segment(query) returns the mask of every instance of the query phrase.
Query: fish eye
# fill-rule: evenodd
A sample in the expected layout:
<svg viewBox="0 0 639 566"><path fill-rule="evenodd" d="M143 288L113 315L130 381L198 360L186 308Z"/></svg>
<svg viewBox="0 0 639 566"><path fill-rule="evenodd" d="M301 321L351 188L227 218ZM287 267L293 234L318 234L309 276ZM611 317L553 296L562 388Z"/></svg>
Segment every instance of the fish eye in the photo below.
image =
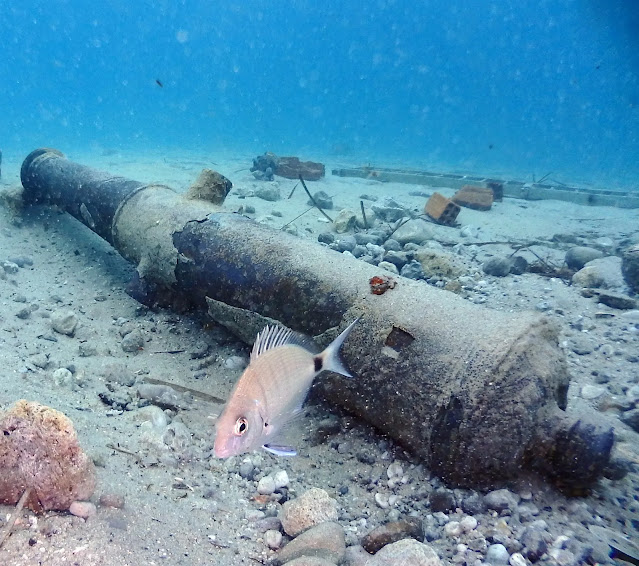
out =
<svg viewBox="0 0 639 566"><path fill-rule="evenodd" d="M234 434L237 436L242 436L247 430L248 426L248 422L246 418L242 417L241 417L237 419L237 420L234 427Z"/></svg>

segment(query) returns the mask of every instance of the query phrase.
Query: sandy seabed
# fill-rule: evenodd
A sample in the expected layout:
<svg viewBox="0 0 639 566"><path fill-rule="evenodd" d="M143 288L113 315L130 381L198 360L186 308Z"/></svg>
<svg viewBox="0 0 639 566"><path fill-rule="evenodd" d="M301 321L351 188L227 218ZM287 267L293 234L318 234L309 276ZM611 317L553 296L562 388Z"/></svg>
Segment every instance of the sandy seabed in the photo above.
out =
<svg viewBox="0 0 639 566"><path fill-rule="evenodd" d="M277 514L282 498L292 499L312 487L324 488L336 500L347 543L352 546L376 526L411 513L424 517L441 535L430 543L444 562L476 564L483 552L461 556L458 540L442 531L443 523L465 516L461 511L432 519L427 496L441 485L421 463L366 425L312 397L299 427L300 456L280 459L263 452L248 455L254 471L239 475L242 456L223 461L211 457L215 418L222 406L197 397L185 400L187 407L164 411L173 428L151 425L157 414L146 407L133 408L137 383L147 378L170 382L225 399L248 360L249 347L202 316L186 316L143 308L124 292L134 270L106 243L68 215L48 207L34 207L18 214L6 206L0 208L0 260L29 259L0 280L0 408L6 408L19 399L33 400L58 409L72 419L83 447L95 461L97 472L96 515L86 520L66 512L22 513L0 552L0 563L13 565L238 564L265 563L274 553L264 542L264 520ZM484 259L513 252L508 244L480 245L484 242L548 242L521 253L532 263L539 257L560 266L567 246L551 239L554 234L574 236L574 242L603 249L614 255L619 246L637 236L637 211L610 207L587 207L559 201L526 201L507 198L486 212L463 209L454 228L436 227L435 240L477 244L465 259L474 282L461 292L469 300L512 313L533 308L559 321L572 379L568 402L589 407L614 425L618 451L636 466L621 480L602 479L587 497L568 499L538 478L528 477L507 486L534 512L526 520L524 512L474 514L485 535L501 521L515 542L526 524L543 518L552 537L564 535L584 546L589 525L603 526L636 540L639 527L638 475L639 436L618 418L628 390L639 383L639 311L619 311L596 303L564 280L527 273L499 278L480 274ZM183 192L205 166L229 177L235 185L225 204L230 211L253 205L251 217L277 230L307 210L293 224L299 237L314 239L331 228L299 188L288 200L295 181L275 178L283 199L271 203L250 194L265 183L254 180L250 172L251 157L170 152L142 154L107 152L101 155L69 155L78 162L140 181L163 183ZM308 186L332 195L335 206L359 210L360 196L392 197L413 210L423 210L427 194L437 190L450 197L452 190L330 176L331 163L327 159L327 177ZM270 499L256 496L258 480L279 470L286 470L290 485ZM73 337L52 332L49 315L59 309L74 311L79 323ZM5 154L0 191L10 191L19 184L19 163ZM144 349L131 354L122 350L122 339L133 328L144 335ZM387 486L387 468L399 461L408 479L395 489ZM99 505L100 495L122 495L123 509ZM317 427L336 418L338 425L327 439L318 440ZM396 506L383 508L374 500L377 493L398 495ZM548 564L568 564L557 551L541 560ZM0 506L0 529L13 508ZM469 493L454 491L458 502ZM577 557L578 551L564 543L565 549Z"/></svg>

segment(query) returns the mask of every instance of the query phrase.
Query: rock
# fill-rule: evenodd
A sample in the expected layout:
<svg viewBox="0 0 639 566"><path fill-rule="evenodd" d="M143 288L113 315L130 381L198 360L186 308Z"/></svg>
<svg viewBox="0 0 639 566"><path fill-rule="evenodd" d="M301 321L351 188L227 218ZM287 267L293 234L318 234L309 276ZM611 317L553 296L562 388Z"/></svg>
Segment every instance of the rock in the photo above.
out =
<svg viewBox="0 0 639 566"><path fill-rule="evenodd" d="M223 365L226 369L235 370L233 371L241 370L245 368L247 364L244 358L240 356L231 356L225 360Z"/></svg>
<svg viewBox="0 0 639 566"><path fill-rule="evenodd" d="M58 368L53 372L52 376L55 384L59 386L66 386L72 383L73 378L73 374L66 368Z"/></svg>
<svg viewBox="0 0 639 566"><path fill-rule="evenodd" d="M124 352L130 353L134 353L142 350L145 342L144 337L142 333L139 329L135 329L124 336L121 343L121 347Z"/></svg>
<svg viewBox="0 0 639 566"><path fill-rule="evenodd" d="M447 536L452 537L459 537L463 533L463 529L458 521L449 521L444 527L444 531Z"/></svg>
<svg viewBox="0 0 639 566"><path fill-rule="evenodd" d="M231 181L219 173L209 169L203 169L193 184L189 188L185 196L188 199L195 199L204 200L216 204L222 204L232 187Z"/></svg>
<svg viewBox="0 0 639 566"><path fill-rule="evenodd" d="M445 513L454 511L456 504L453 492L447 489L438 489L430 494L429 500L430 508L433 513L438 512L443 512Z"/></svg>
<svg viewBox="0 0 639 566"><path fill-rule="evenodd" d="M333 201L331 196L324 191L318 191L313 194L314 203L310 198L307 202L307 205L312 206L316 205L323 209L327 209L329 210L333 208Z"/></svg>
<svg viewBox="0 0 639 566"><path fill-rule="evenodd" d="M27 307L22 307L19 311L15 313L15 316L20 319L24 320L30 317L31 313L31 308Z"/></svg>
<svg viewBox="0 0 639 566"><path fill-rule="evenodd" d="M347 235L340 238L335 243L335 248L340 252L348 251L351 252L353 251L357 244L355 237L352 235Z"/></svg>
<svg viewBox="0 0 639 566"><path fill-rule="evenodd" d="M250 170L256 178L272 181L273 179L273 173L276 169L279 163L279 157L275 154L271 152L266 152L263 154L253 159L253 165ZM254 174L259 173L259 176Z"/></svg>
<svg viewBox="0 0 639 566"><path fill-rule="evenodd" d="M356 216L355 212L350 209L346 208L340 211L337 216L333 222L333 227L335 231L339 234L345 233L352 229L355 225L356 221Z"/></svg>
<svg viewBox="0 0 639 566"><path fill-rule="evenodd" d="M392 235L394 240L403 245L410 242L421 245L433 238L433 233L428 222L418 218L409 220L400 226Z"/></svg>
<svg viewBox="0 0 639 566"><path fill-rule="evenodd" d="M254 195L266 201L273 202L281 199L279 186L270 185L257 188Z"/></svg>
<svg viewBox="0 0 639 566"><path fill-rule="evenodd" d="M424 274L423 269L419 261L413 260L402 267L400 274L401 276L416 280L424 279Z"/></svg>
<svg viewBox="0 0 639 566"><path fill-rule="evenodd" d="M331 244L335 241L335 237L332 233L328 232L323 232L318 235L318 242L326 244Z"/></svg>
<svg viewBox="0 0 639 566"><path fill-rule="evenodd" d="M406 252L396 251L387 251L383 257L383 261L391 263L398 269L401 269L408 261L408 255Z"/></svg>
<svg viewBox="0 0 639 566"><path fill-rule="evenodd" d="M622 257L622 266L621 266L623 277L626 283L634 293L639 293L639 244L635 244L623 252Z"/></svg>
<svg viewBox="0 0 639 566"><path fill-rule="evenodd" d="M240 464L238 472L241 477L248 480L252 480L255 474L255 468L253 463L250 458L246 458Z"/></svg>
<svg viewBox="0 0 639 566"><path fill-rule="evenodd" d="M510 273L514 275L520 275L526 272L528 268L528 261L524 257L520 256L511 256L511 262Z"/></svg>
<svg viewBox="0 0 639 566"><path fill-rule="evenodd" d="M16 264L18 267L22 268L26 266L32 266L34 262L30 256L15 256L7 258L9 262Z"/></svg>
<svg viewBox="0 0 639 566"><path fill-rule="evenodd" d="M291 536L296 536L311 527L324 522L337 521L338 517L336 501L330 497L326 491L316 488L312 488L304 493L296 499L287 501L283 504L280 517L284 531Z"/></svg>
<svg viewBox="0 0 639 566"><path fill-rule="evenodd" d="M380 268L390 272L394 274L399 275L399 271L396 265L387 261L381 261L378 265Z"/></svg>
<svg viewBox="0 0 639 566"><path fill-rule="evenodd" d="M621 271L621 258L614 256L608 256L588 262L583 268L575 273L572 278L573 284L582 287L587 287L609 289L616 289L623 288L624 283Z"/></svg>
<svg viewBox="0 0 639 566"><path fill-rule="evenodd" d="M477 528L478 522L476 518L472 516L466 516L460 521L460 525L462 529L466 534L472 531Z"/></svg>
<svg viewBox="0 0 639 566"><path fill-rule="evenodd" d="M409 517L405 520L390 522L375 529L368 534L363 538L361 543L365 550L371 554L377 553L381 548L385 546L406 538L413 538L421 541L424 537L424 532L421 519L416 517Z"/></svg>
<svg viewBox="0 0 639 566"><path fill-rule="evenodd" d="M353 234L357 244L365 245L370 244L378 246L382 245L383 241L383 237L379 234L360 232Z"/></svg>
<svg viewBox="0 0 639 566"><path fill-rule="evenodd" d="M268 529L264 534L264 540L268 547L272 549L272 550L276 550L280 548L282 541L282 533L278 530Z"/></svg>
<svg viewBox="0 0 639 566"><path fill-rule="evenodd" d="M139 397L147 400L163 409L177 410L189 407L190 403L186 396L169 386L161 384L143 383L138 386L137 391Z"/></svg>
<svg viewBox="0 0 639 566"><path fill-rule="evenodd" d="M270 474L260 479L258 483L257 490L259 494L264 495L269 495L273 494L276 488L274 479Z"/></svg>
<svg viewBox="0 0 639 566"><path fill-rule="evenodd" d="M569 347L575 354L580 355L587 355L592 353L593 349L591 344L589 340L582 336L575 336L570 340Z"/></svg>
<svg viewBox="0 0 639 566"><path fill-rule="evenodd" d="M118 494L109 493L105 494L102 494L99 499L99 503L101 507L107 507L119 509L123 509L125 505L125 500L124 496Z"/></svg>
<svg viewBox="0 0 639 566"><path fill-rule="evenodd" d="M283 488L288 487L289 483L289 478L287 472L284 470L280 470L271 475L274 481L275 489L279 489Z"/></svg>
<svg viewBox="0 0 639 566"><path fill-rule="evenodd" d="M388 251L401 251L402 247L402 245L396 240L392 238L388 238L383 244L383 247Z"/></svg>
<svg viewBox="0 0 639 566"><path fill-rule="evenodd" d="M93 503L86 501L74 501L69 508L69 512L73 515L86 519L90 517L94 516L98 513L96 507Z"/></svg>
<svg viewBox="0 0 639 566"><path fill-rule="evenodd" d="M592 385L584 385L581 390L581 397L587 400L592 400L597 398L604 394L608 390L604 387Z"/></svg>
<svg viewBox="0 0 639 566"><path fill-rule="evenodd" d="M302 162L298 157L288 156L279 157L279 161L274 169L274 173L279 176L291 179L299 179L300 175L306 181L316 181L325 176L325 167L323 163L308 161Z"/></svg>
<svg viewBox="0 0 639 566"><path fill-rule="evenodd" d="M638 305L637 300L626 295L606 290L598 290L596 294L598 302L615 309L624 310L631 310L636 309Z"/></svg>
<svg viewBox="0 0 639 566"><path fill-rule="evenodd" d="M378 218L386 222L394 222L406 216L409 216L408 209L403 205L391 198L385 197L381 203L372 205L371 208Z"/></svg>
<svg viewBox="0 0 639 566"><path fill-rule="evenodd" d="M19 265L11 261L7 261L5 260L0 264L6 274L16 274L19 270Z"/></svg>
<svg viewBox="0 0 639 566"><path fill-rule="evenodd" d="M323 559L334 564L340 563L344 556L346 548L345 543L345 536L343 528L337 522L324 522L309 529L295 538L280 550L275 558L275 564L287 564L291 561L302 556L309 556Z"/></svg>
<svg viewBox="0 0 639 566"><path fill-rule="evenodd" d="M407 538L385 546L366 563L366 566L396 566L402 564L413 566L440 566L441 562L435 550L430 546L411 538Z"/></svg>
<svg viewBox="0 0 639 566"><path fill-rule="evenodd" d="M483 498L480 494L476 493L471 493L468 497L464 497L461 502L461 507L464 512L470 515L476 515L484 513L486 510L486 505Z"/></svg>
<svg viewBox="0 0 639 566"><path fill-rule="evenodd" d="M488 547L485 558L487 563L495 566L509 563L510 554L504 545L500 544L493 544Z"/></svg>
<svg viewBox="0 0 639 566"><path fill-rule="evenodd" d="M78 323L77 317L73 311L67 310L55 310L50 317L50 322L52 329L56 332L69 336L73 336Z"/></svg>
<svg viewBox="0 0 639 566"><path fill-rule="evenodd" d="M520 537L520 542L525 546L521 553L533 563L538 561L542 555L546 553L548 547L547 542L548 533L539 528L530 526L532 527L526 527Z"/></svg>
<svg viewBox="0 0 639 566"><path fill-rule="evenodd" d="M519 502L519 497L506 489L499 489L487 493L484 497L484 501L488 509L490 509L501 512L507 509L515 510Z"/></svg>
<svg viewBox="0 0 639 566"><path fill-rule="evenodd" d="M488 259L483 265L482 268L484 272L489 275L500 277L504 277L509 274L511 269L512 263L511 259L507 257L496 257Z"/></svg>
<svg viewBox="0 0 639 566"><path fill-rule="evenodd" d="M604 253L597 249L583 246L575 246L568 250L565 255L565 263L570 269L577 270L581 269L590 261L604 257Z"/></svg>

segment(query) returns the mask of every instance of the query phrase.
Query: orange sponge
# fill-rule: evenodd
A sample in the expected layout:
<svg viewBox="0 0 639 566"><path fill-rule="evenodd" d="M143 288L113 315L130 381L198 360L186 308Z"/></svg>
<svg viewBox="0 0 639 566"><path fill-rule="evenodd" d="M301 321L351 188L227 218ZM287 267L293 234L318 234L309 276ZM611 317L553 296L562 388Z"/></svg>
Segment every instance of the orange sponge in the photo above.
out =
<svg viewBox="0 0 639 566"><path fill-rule="evenodd" d="M73 501L88 499L95 489L95 470L92 461L82 450L78 442L71 420L61 412L38 403L21 400L0 415L0 502L7 504L16 504L26 489L30 488L30 495L25 505L35 511L55 509L67 510Z"/></svg>

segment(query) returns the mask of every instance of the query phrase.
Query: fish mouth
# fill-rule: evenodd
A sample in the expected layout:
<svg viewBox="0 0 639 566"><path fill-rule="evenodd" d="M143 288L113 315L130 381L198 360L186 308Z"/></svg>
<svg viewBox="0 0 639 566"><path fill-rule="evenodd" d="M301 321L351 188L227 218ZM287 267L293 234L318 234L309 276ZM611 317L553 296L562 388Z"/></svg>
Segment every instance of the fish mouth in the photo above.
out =
<svg viewBox="0 0 639 566"><path fill-rule="evenodd" d="M214 455L218 458L222 459L227 458L233 455L233 450L227 447L221 447L215 446L214 449Z"/></svg>

